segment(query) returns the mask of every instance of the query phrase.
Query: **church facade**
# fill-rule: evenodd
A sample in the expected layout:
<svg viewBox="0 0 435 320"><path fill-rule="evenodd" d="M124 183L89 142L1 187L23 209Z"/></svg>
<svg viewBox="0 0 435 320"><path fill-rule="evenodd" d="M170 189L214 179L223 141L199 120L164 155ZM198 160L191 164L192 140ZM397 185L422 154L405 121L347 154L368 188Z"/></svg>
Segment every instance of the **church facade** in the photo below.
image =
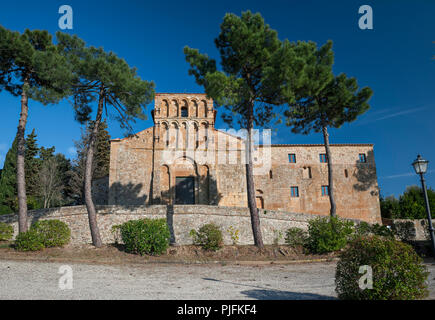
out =
<svg viewBox="0 0 435 320"><path fill-rule="evenodd" d="M172 205L195 204L235 207L247 207L245 159L243 132L215 130L216 111L213 106L213 101L202 94L156 93L155 107L152 113L154 126L124 139L111 140L108 205L141 205L164 204ZM330 206L329 202L328 171L324 145L318 144L291 145L291 144L270 144L270 133L265 130L254 133L259 143L254 145L254 180L258 208L289 212L328 215ZM332 144L331 148L334 172L334 187L338 216L376 223L381 221L376 169L372 144Z"/></svg>

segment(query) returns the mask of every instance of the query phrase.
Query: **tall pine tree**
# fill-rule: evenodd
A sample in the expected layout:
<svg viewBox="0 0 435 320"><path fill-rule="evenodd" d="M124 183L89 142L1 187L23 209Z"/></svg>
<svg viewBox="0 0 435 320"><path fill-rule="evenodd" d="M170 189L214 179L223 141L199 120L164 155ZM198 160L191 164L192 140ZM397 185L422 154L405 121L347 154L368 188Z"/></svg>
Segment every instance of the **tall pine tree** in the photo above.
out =
<svg viewBox="0 0 435 320"><path fill-rule="evenodd" d="M136 118L145 119L144 110L147 104L151 103L154 97L154 83L145 81L138 76L135 68L130 68L126 61L118 57L112 52L105 52L102 48L86 47L85 43L77 37L58 32L57 36L59 49L67 59L68 64L71 68L74 79L72 86L76 119L82 123L90 120L92 112L93 102L97 101L96 113L89 139L86 152L84 183L84 193L85 203L87 208L93 245L101 248L102 243L97 222L96 210L92 197L92 175L96 143L104 109L110 107L117 112L117 117L122 127L131 129L130 122Z"/></svg>
<svg viewBox="0 0 435 320"><path fill-rule="evenodd" d="M348 78L344 73L334 77L332 70L333 61L332 42L330 41L318 49L315 43L310 42L300 54L306 61L303 80L296 91L295 100L289 104L289 109L285 111L288 125L294 133L308 134L313 131L322 133L324 141L328 171L328 185L330 204L330 216L336 216L336 206L334 184L334 161L330 148L330 142L328 128L340 128L344 123L353 121L369 109L368 101L372 95L372 90L367 87L359 89L356 78Z"/></svg>
<svg viewBox="0 0 435 320"><path fill-rule="evenodd" d="M220 54L222 71L217 70L216 62L205 54L201 54L197 49L193 49L186 46L184 50L186 60L191 66L189 74L195 76L197 84L203 86L207 95L211 97L218 106L224 106L229 112L223 117L228 123L232 123L233 117L237 118L239 124L242 128L247 130L247 137L245 141L247 196L255 245L261 248L263 244L258 211L255 198L255 190L253 174L252 147L253 149L252 132L254 125L262 127L270 122L274 118L277 107L293 99L293 86L298 80L299 75L304 66L304 61L295 55L295 48L301 44L291 44L288 40L280 41L275 30L271 29L264 21L260 14L253 14L249 11L242 13L241 17L231 14L226 14L220 27L220 34L215 40L215 44Z"/></svg>
<svg viewBox="0 0 435 320"><path fill-rule="evenodd" d="M35 31L25 30L23 34L8 30L0 25L0 91L4 89L13 95L21 97L21 109L17 132L17 170L16 174L17 180L19 227L19 232L26 232L28 227L27 218L27 202L25 172L25 132L28 115L28 100L33 99L43 104L56 103L68 94L71 73L65 59L57 51L57 47L53 45L51 36L47 31L33 30Z"/></svg>

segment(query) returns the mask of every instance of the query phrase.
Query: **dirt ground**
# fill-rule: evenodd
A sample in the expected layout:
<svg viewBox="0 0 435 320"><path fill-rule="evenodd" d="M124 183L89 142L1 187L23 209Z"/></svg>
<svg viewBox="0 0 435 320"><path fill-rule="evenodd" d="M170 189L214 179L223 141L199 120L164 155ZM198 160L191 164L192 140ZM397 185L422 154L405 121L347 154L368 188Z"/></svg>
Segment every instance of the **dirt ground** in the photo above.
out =
<svg viewBox="0 0 435 320"><path fill-rule="evenodd" d="M313 255L304 253L302 248L294 248L283 245L270 245L261 250L252 245L236 246L226 246L216 252L207 251L198 246L170 246L164 255L156 256L146 255L142 256L125 252L123 246L119 245L106 245L98 249L90 245L81 245L77 246L69 245L63 248L47 248L41 251L33 252L19 252L14 249L12 243L0 242L0 260L32 260L57 262L64 261L94 263L113 264L160 263L170 262L179 263L209 263L213 262L220 263L233 263L250 261L281 262L321 260L324 261L332 260L337 254L317 255Z"/></svg>

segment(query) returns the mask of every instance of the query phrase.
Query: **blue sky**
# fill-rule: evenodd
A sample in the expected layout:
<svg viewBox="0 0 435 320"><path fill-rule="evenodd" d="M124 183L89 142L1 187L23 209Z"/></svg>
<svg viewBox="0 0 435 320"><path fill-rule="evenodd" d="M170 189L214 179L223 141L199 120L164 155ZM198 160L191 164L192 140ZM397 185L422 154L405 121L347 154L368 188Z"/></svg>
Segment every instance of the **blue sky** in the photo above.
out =
<svg viewBox="0 0 435 320"><path fill-rule="evenodd" d="M374 143L379 185L383 195L400 194L408 186L419 182L410 165L419 153L431 162L432 171L427 174L428 186L435 186L435 132L433 128L435 117L435 58L435 1L366 0L326 1L258 0L184 1L71 1L22 1L18 2L4 1L0 4L0 24L11 30L44 29L53 34L58 31L59 7L67 3L74 11L73 30L67 31L82 38L90 45L101 46L116 53L137 69L141 78L156 82L156 92L204 92L187 73L188 67L181 49L186 45L197 48L213 57L218 57L213 40L218 35L220 22L227 11L237 14L247 10L261 13L269 25L278 32L280 39L315 41L320 45L331 39L334 43L335 60L334 72L356 77L361 86L370 86L374 91L370 111L352 123L331 131L331 143ZM71 106L66 101L47 107L30 100L27 133L36 128L39 144L47 147L52 146L69 157L73 156L73 141L80 138L80 125L75 121ZM2 91L0 95L1 114L0 139L0 167L16 133L20 107L20 100ZM281 126L274 137L272 143L323 143L320 133L305 136L291 134L288 128ZM358 26L358 7L368 4L373 8L374 30L360 30ZM109 132L113 138L122 137L123 133L117 122L109 120ZM149 120L137 122L134 126L136 132L151 126L150 105L148 110ZM215 127L226 128L219 118Z"/></svg>

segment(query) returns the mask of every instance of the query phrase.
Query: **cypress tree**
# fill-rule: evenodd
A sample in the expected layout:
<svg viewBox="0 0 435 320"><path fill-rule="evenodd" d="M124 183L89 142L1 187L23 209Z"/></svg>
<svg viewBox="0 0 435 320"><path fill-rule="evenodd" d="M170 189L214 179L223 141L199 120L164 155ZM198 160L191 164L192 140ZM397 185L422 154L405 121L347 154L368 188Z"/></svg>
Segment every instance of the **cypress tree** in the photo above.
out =
<svg viewBox="0 0 435 320"><path fill-rule="evenodd" d="M17 139L15 138L11 147L8 151L5 159L0 180L0 214L5 214L14 212L16 209L16 196L17 192L16 175L16 167L17 145Z"/></svg>
<svg viewBox="0 0 435 320"><path fill-rule="evenodd" d="M36 187L37 189L38 175L40 164L39 160L37 157L39 150L37 143L37 136L34 128L31 133L27 137L25 141L25 168L26 188L26 192L28 197L32 197L36 196L37 192Z"/></svg>

